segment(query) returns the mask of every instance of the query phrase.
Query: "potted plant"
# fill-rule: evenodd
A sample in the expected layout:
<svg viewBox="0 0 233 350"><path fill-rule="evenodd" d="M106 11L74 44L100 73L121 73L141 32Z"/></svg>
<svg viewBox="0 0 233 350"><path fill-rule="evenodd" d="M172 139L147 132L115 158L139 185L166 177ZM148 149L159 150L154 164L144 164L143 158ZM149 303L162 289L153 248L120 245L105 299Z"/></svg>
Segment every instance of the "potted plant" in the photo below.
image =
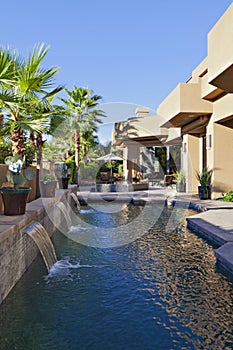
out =
<svg viewBox="0 0 233 350"><path fill-rule="evenodd" d="M43 179L43 180L40 181L40 188L41 196L44 197L54 197L55 195L55 191L57 187L57 181L54 175L50 174L46 174Z"/></svg>
<svg viewBox="0 0 233 350"><path fill-rule="evenodd" d="M5 158L5 162L8 166L8 170L6 176L8 182L7 186L0 188L1 193L4 205L4 214L10 216L17 215L21 215L25 214L26 205L29 194L31 190L31 187L23 187L23 186L27 180L32 180L35 176L35 172L31 169L25 169L23 171L23 166L23 162L18 155L14 156L10 156ZM22 169L23 173L22 175Z"/></svg>
<svg viewBox="0 0 233 350"><path fill-rule="evenodd" d="M183 171L181 169L180 171L176 171L173 175L174 175L174 178L176 182L176 188L177 192L185 192L185 175Z"/></svg>
<svg viewBox="0 0 233 350"><path fill-rule="evenodd" d="M200 186L198 186L198 194L200 199L209 199L211 198L210 187L210 181L212 174L212 170L207 169L209 168L205 168L201 171L196 171L196 177L199 182Z"/></svg>

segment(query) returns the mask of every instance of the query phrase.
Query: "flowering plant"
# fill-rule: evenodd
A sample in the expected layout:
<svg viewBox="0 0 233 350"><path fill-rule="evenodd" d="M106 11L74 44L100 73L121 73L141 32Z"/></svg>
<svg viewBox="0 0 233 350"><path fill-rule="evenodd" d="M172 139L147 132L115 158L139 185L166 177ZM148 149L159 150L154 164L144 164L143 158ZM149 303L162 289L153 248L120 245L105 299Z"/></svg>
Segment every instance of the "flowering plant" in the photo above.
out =
<svg viewBox="0 0 233 350"><path fill-rule="evenodd" d="M19 188L19 187L24 185L27 180L32 180L35 176L35 174L33 170L29 169L24 169L24 174L21 174L23 167L23 162L18 155L14 156L10 156L5 158L5 162L8 166L8 170L6 176L8 182L12 183L15 189Z"/></svg>

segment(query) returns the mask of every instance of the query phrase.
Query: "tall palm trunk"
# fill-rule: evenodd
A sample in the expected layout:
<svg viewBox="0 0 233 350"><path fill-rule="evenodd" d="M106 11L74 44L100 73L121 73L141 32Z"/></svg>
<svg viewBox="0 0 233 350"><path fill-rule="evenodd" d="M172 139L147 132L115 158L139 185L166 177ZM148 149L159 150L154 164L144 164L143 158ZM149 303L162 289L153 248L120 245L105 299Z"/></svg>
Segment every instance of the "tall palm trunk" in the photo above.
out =
<svg viewBox="0 0 233 350"><path fill-rule="evenodd" d="M41 133L37 133L36 143L37 151L37 166L39 166L40 168L42 161L43 149L43 145L46 141L47 140L43 140L43 134Z"/></svg>
<svg viewBox="0 0 233 350"><path fill-rule="evenodd" d="M83 144L83 162L86 166L87 162L87 148L86 144Z"/></svg>
<svg viewBox="0 0 233 350"><path fill-rule="evenodd" d="M75 131L75 136L74 134L75 140L75 155L76 171L76 183L79 184L79 176L80 168L79 170L80 164L80 150L81 146L80 131L81 130L77 129Z"/></svg>
<svg viewBox="0 0 233 350"><path fill-rule="evenodd" d="M25 152L25 138L23 130L20 128L15 128L11 133L12 147L12 151L13 155L19 155L21 159L23 159Z"/></svg>
<svg viewBox="0 0 233 350"><path fill-rule="evenodd" d="M3 127L4 122L4 118L3 114L0 114L0 128Z"/></svg>
<svg viewBox="0 0 233 350"><path fill-rule="evenodd" d="M32 145L36 146L35 143L35 136L33 132L30 132L30 136L29 137L31 144L34 144Z"/></svg>

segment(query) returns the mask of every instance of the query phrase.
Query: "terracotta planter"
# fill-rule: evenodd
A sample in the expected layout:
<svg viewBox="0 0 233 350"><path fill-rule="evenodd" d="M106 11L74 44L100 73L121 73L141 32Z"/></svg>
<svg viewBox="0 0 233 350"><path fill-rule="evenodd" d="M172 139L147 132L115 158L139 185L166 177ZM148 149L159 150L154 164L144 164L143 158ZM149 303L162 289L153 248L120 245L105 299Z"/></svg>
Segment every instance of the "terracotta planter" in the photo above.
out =
<svg viewBox="0 0 233 350"><path fill-rule="evenodd" d="M1 188L0 191L3 199L4 207L4 214L8 216L21 215L25 214L27 200L30 192L32 188L21 187L18 189L13 188L9 187L5 187L7 188Z"/></svg>
<svg viewBox="0 0 233 350"><path fill-rule="evenodd" d="M41 197L54 197L55 195L55 191L57 187L57 181L40 181L40 187Z"/></svg>

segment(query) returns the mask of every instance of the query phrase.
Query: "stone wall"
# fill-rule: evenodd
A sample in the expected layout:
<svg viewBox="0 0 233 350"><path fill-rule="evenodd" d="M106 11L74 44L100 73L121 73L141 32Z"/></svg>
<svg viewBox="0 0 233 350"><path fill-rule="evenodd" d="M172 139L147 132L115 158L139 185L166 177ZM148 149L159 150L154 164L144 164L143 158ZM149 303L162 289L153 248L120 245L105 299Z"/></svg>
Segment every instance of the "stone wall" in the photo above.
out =
<svg viewBox="0 0 233 350"><path fill-rule="evenodd" d="M26 214L19 216L6 216L0 213L0 304L5 298L19 280L39 253L38 249L32 238L25 233L25 229L34 222L38 222L42 224L51 237L56 229L64 220L62 213L56 205L57 202L61 201L65 202L70 201L69 192L75 190L75 186L73 189L56 191L56 197L52 198L40 198L27 204Z"/></svg>

